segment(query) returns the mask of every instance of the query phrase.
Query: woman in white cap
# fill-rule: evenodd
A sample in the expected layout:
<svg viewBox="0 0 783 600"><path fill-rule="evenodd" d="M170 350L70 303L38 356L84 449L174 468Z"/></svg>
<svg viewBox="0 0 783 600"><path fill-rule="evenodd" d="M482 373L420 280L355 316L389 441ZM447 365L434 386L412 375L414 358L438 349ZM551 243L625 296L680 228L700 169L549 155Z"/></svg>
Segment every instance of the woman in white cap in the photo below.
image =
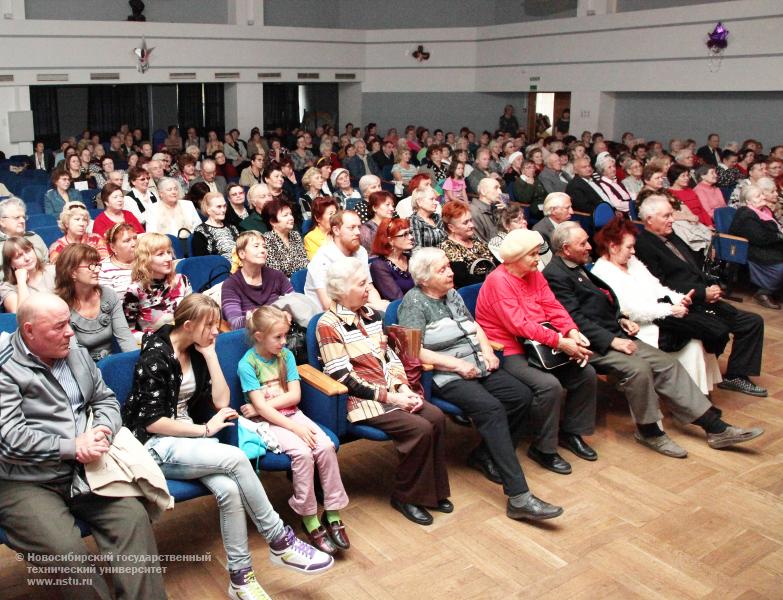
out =
<svg viewBox="0 0 783 600"><path fill-rule="evenodd" d="M362 199L360 192L352 187L348 170L343 168L338 168L333 171L330 178L333 186L335 190L334 197L338 202L343 210L353 210L358 202Z"/></svg>
<svg viewBox="0 0 783 600"><path fill-rule="evenodd" d="M503 264L487 276L480 290L476 306L476 319L489 339L504 345L503 369L525 383L532 391L536 402L558 407L563 390L567 392L562 411L555 409L550 416L551 424L542 428L528 450L528 456L545 468L559 474L568 474L572 470L570 464L557 453L557 445L563 446L582 459L592 461L597 460L597 454L581 437L592 434L595 422L596 372L587 362L592 353L588 343L567 311L555 297L546 280L538 269L540 247L544 242L540 232L517 228L509 232L501 244L500 253ZM561 351L571 359L564 364L547 371L534 365L522 340L530 340L554 351Z"/></svg>

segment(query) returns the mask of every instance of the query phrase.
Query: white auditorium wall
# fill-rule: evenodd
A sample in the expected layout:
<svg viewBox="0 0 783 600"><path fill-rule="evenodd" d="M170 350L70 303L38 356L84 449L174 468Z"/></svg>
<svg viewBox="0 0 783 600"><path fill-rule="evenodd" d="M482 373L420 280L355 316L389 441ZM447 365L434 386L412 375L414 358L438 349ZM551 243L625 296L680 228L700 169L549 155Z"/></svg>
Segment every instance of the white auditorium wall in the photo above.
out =
<svg viewBox="0 0 783 600"><path fill-rule="evenodd" d="M434 102L444 114L456 114L466 104L459 94L522 95L536 84L538 91L572 91L574 129L603 127L609 135L616 120L610 95L616 93L780 91L783 87L783 47L779 41L783 25L782 0L738 0L644 11L475 27L452 28L360 30L306 28L302 22L287 27L205 24L97 22L38 20L0 20L0 74L14 77L0 84L20 91L0 94L13 100L2 110L19 110L30 106L26 87L38 83L40 74L67 75L69 84L89 84L93 73L118 73L119 83L171 83L171 72L193 72L194 81L223 81L246 87L245 101L234 110L239 121L258 123L252 99L261 97L259 73L280 73L279 81L297 81L298 73L319 73L321 81L334 82L336 74L353 73L360 94L353 93L347 103L340 99L342 119L370 118L369 109L378 105L383 93L411 94L394 99L405 104L407 116L416 121L415 106L428 107ZM720 18L731 31L729 47L717 73L710 69L704 37ZM136 72L132 52L143 34L154 51L146 74ZM412 58L411 51L423 42L431 57L421 64ZM0 118L0 146L8 138ZM416 100L422 92L433 100L428 105ZM255 0L230 0L241 5ZM740 115L726 114L735 121ZM228 72L228 79L217 78Z"/></svg>

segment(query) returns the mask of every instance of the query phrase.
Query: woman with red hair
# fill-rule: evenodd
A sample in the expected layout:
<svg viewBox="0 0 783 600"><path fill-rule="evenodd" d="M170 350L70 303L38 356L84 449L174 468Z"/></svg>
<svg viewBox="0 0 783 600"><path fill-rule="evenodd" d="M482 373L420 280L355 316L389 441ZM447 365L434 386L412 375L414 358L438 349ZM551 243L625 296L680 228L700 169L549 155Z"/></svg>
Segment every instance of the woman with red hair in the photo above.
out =
<svg viewBox="0 0 783 600"><path fill-rule="evenodd" d="M618 298L622 311L640 326L637 338L651 345L673 354L683 366L702 392L707 393L722 379L715 354L707 354L701 341L692 338L688 341L684 319L688 318L691 302L691 293L684 295L664 286L635 255L636 227L630 222L622 218L616 217L596 233L594 240L597 251L600 255L591 272L610 286Z"/></svg>
<svg viewBox="0 0 783 600"><path fill-rule="evenodd" d="M474 238L475 227L469 205L461 201L450 201L444 205L441 218L448 238L439 245L449 259L454 276L454 287L458 289L464 286L483 282L488 273L492 271L497 263L487 244Z"/></svg>
<svg viewBox="0 0 783 600"><path fill-rule="evenodd" d="M413 244L413 236L408 219L382 219L379 225L372 246L372 254L376 255L370 260L370 271L373 282L382 298L390 301L402 298L407 291L413 287L414 283L408 268L408 263Z"/></svg>

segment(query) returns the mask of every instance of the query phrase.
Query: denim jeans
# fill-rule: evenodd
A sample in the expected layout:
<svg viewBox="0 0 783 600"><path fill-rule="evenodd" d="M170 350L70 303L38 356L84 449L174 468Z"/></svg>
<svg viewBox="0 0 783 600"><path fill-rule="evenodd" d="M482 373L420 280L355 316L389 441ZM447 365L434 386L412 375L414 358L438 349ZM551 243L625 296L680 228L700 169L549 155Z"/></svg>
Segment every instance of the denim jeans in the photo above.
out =
<svg viewBox="0 0 783 600"><path fill-rule="evenodd" d="M151 438L146 446L166 477L172 479L199 479L216 497L220 513L220 522L222 537L228 561L228 567L231 571L251 566L251 557L249 552L245 511L259 531L269 543L283 533L284 524L271 505L263 488L247 457L238 447L220 443L216 438L183 438L167 436Z"/></svg>

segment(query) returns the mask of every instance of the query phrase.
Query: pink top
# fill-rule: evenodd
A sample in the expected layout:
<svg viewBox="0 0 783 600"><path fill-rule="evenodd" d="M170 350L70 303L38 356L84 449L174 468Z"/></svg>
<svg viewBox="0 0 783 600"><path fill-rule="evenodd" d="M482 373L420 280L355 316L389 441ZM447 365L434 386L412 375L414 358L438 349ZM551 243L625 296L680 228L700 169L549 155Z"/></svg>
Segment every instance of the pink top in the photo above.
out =
<svg viewBox="0 0 783 600"><path fill-rule="evenodd" d="M699 198L692 188L688 188L677 190L670 188L668 189L675 197L689 208L694 215L698 217L701 223L711 228L714 225L712 217L705 210Z"/></svg>
<svg viewBox="0 0 783 600"><path fill-rule="evenodd" d="M708 213L711 218L714 218L714 212L716 208L721 208L726 207L726 203L722 193L717 187L708 185L704 182L701 182L695 186L694 191L699 199L703 208Z"/></svg>
<svg viewBox="0 0 783 600"><path fill-rule="evenodd" d="M525 353L522 346L517 340L518 337L534 340L556 349L559 339L557 333L539 324L549 321L563 336L573 329L578 329L569 314L555 297L543 275L537 270L528 274L522 278L517 277L508 272L505 265L500 265L487 276L480 290L476 307L476 319L490 340L503 344L505 356Z"/></svg>
<svg viewBox="0 0 783 600"><path fill-rule="evenodd" d="M441 186L444 191L448 190L454 193L459 193L466 188L465 179L454 179L448 176Z"/></svg>

